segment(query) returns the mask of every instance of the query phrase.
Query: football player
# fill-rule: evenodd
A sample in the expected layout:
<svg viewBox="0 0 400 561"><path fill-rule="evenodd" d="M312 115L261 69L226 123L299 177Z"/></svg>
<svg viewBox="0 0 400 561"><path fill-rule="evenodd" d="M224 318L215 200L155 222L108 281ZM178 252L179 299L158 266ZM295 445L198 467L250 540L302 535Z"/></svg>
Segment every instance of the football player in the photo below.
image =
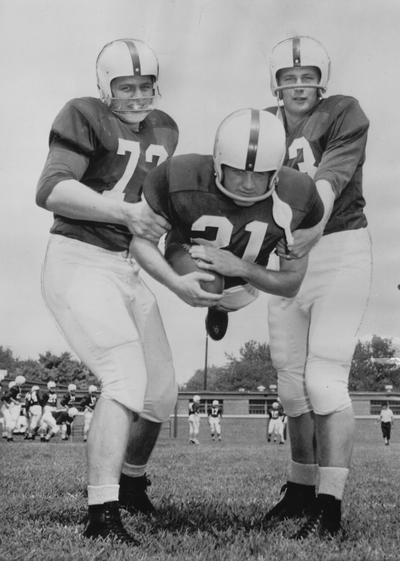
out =
<svg viewBox="0 0 400 561"><path fill-rule="evenodd" d="M211 438L214 442L215 440L222 441L221 429L222 411L222 407L218 400L213 400L212 405L208 408L207 412L210 430Z"/></svg>
<svg viewBox="0 0 400 561"><path fill-rule="evenodd" d="M213 156L189 154L175 157L162 164L147 176L144 186L144 197L149 207L171 222L172 228L166 240L166 256L173 243L179 242L190 245L190 255L198 261L199 267L209 272L216 271L225 277L225 288L222 295L208 293L201 287L197 272L180 275L168 264L155 243L136 237L131 244L132 252L145 270L191 305L198 306L213 306L206 319L207 332L215 339L220 338L226 329L227 321L220 321L227 313L247 305L255 299L258 289L274 294L292 297L297 293L307 267L307 256L297 260L281 259L280 271L267 268L270 254L281 239L291 240L292 229L312 227L322 219L322 203L311 178L297 171L282 167L285 150L285 138L283 126L279 119L267 112L254 109L241 109L226 117L217 129Z"/></svg>
<svg viewBox="0 0 400 561"><path fill-rule="evenodd" d="M198 445L200 444L198 439L200 427L200 396L195 394L189 402L188 409L189 436L189 442L192 444Z"/></svg>
<svg viewBox="0 0 400 561"><path fill-rule="evenodd" d="M42 393L39 386L35 384L32 386L31 391L26 394L25 399L26 414L28 419L28 425L26 439L29 440L34 440L39 429L41 419L42 415Z"/></svg>
<svg viewBox="0 0 400 561"><path fill-rule="evenodd" d="M279 440L279 444L284 444L284 422L283 424L284 416L280 405L276 400L272 405L268 412L269 419L268 428L268 432L267 441L270 442L273 434L274 442L276 442L277 437Z"/></svg>
<svg viewBox="0 0 400 561"><path fill-rule="evenodd" d="M60 403L60 407L67 412L70 408L74 407L75 408L78 403L78 399L76 393L77 387L75 383L70 383L67 388L67 393L61 398ZM67 422L61 423L63 422L58 423L61 427L61 440L68 440L71 435L72 431L72 420Z"/></svg>
<svg viewBox="0 0 400 561"><path fill-rule="evenodd" d="M49 380L47 384L47 392L43 393L42 400L43 412L40 424L39 432L41 441L46 442L59 431L59 430L51 413L57 410L58 398L56 391L56 384L53 380Z"/></svg>
<svg viewBox="0 0 400 561"><path fill-rule="evenodd" d="M271 87L279 105L267 109L281 119L285 127L287 148L285 164L313 178L324 204L324 218L312 229L295 231L293 244L280 253L282 259L294 260L309 252L309 266L301 288L295 298L275 297L270 300L269 321L271 355L278 374L279 395L289 419L291 458L287 483L281 500L266 516L266 521L296 516L308 511L313 513L294 537L300 539L316 534L336 535L341 526L341 503L349 470L353 444L353 413L348 388L348 377L358 329L367 305L371 272L371 251L362 188L362 174L369 121L355 98L341 95L323 97L328 85L330 60L322 44L311 37L295 36L278 43L273 49L270 64Z"/></svg>
<svg viewBox="0 0 400 561"><path fill-rule="evenodd" d="M172 118L155 107L159 97L157 57L148 45L138 39L118 39L104 46L97 59L96 72L100 99L85 97L69 101L55 119L50 132L50 151L37 187L37 204L55 214L44 265L42 282L44 298L70 345L79 357L101 382L102 391L94 412L88 442L88 486L89 520L85 532L86 537L108 537L132 543L138 542L122 526L119 511L119 500L128 506L143 508L143 501L147 500L145 472L147 461L156 442L162 422L168 419L176 399L177 392L170 350L155 299L139 276L139 267L127 253L132 236L139 235L155 240L165 233L169 226L165 219L157 215L140 200L144 178L150 170L173 154L178 140L178 129ZM129 439L131 452L123 463ZM138 495L142 503L135 503Z"/></svg>
<svg viewBox="0 0 400 561"><path fill-rule="evenodd" d="M88 393L81 399L80 406L84 413L84 418L83 439L86 443L88 435L91 422L95 406L98 399L98 394L97 396L98 388L94 385L90 385L88 389Z"/></svg>
<svg viewBox="0 0 400 561"><path fill-rule="evenodd" d="M2 404L2 412L4 419L6 438L8 442L12 442L14 430L16 428L20 414L23 400L22 389L23 384L25 384L25 377L21 375L17 375L14 381L9 382L8 389L1 398Z"/></svg>

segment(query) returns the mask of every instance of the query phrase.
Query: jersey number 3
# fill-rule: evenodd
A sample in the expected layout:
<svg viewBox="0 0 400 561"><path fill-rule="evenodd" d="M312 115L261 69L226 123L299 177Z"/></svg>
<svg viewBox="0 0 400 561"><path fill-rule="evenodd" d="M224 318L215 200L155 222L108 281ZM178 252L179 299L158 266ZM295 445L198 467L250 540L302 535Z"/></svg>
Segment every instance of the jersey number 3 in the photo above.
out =
<svg viewBox="0 0 400 561"><path fill-rule="evenodd" d="M288 149L289 162L288 163L289 167L297 167L301 172L306 173L313 179L317 169L315 158L308 140L304 136L293 140Z"/></svg>
<svg viewBox="0 0 400 561"><path fill-rule="evenodd" d="M105 191L104 190L103 195L108 197L115 198L122 200L124 199L125 190L136 169L140 155L140 143L135 141L119 138L117 154L122 155L129 153L129 156L126 167L123 174L111 190ZM168 155L163 145L150 144L145 152L145 162L152 162L155 156L157 159L157 165L161 163L167 159Z"/></svg>

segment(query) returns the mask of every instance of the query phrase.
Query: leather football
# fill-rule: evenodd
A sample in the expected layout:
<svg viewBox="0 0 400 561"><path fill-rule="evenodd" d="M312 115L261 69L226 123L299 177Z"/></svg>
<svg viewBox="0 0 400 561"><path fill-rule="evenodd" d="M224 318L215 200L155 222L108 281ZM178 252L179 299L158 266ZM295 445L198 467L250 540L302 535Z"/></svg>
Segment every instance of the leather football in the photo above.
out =
<svg viewBox="0 0 400 561"><path fill-rule="evenodd" d="M166 248L164 257L170 265L179 275L183 275L197 271L209 273L215 277L213 281L200 281L201 287L206 291L216 294L221 294L224 289L224 277L215 271L209 271L198 267L197 262L198 260L192 258L188 250L190 246L189 245L172 242Z"/></svg>

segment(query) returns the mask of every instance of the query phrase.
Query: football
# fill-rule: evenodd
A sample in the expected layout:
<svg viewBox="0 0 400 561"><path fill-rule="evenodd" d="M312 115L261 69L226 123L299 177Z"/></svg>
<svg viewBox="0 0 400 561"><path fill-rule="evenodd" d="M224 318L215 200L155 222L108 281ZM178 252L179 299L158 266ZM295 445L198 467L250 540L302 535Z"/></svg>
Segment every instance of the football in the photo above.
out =
<svg viewBox="0 0 400 561"><path fill-rule="evenodd" d="M218 273L211 271L207 271L198 267L196 260L192 258L188 250L189 246L180 243L172 242L166 247L165 258L173 269L180 275L184 275L193 272L197 271L210 273L215 277L213 281L201 281L200 284L203 289L214 294L221 294L224 289L224 277Z"/></svg>

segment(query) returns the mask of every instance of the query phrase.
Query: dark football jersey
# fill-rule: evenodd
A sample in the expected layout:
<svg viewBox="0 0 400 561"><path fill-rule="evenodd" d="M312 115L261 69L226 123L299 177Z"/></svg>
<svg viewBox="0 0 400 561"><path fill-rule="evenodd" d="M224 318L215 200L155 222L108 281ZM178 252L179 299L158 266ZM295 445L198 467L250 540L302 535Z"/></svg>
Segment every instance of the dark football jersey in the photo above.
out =
<svg viewBox="0 0 400 561"><path fill-rule="evenodd" d="M42 403L43 405L47 405L51 407L57 407L57 403L58 399L57 394L54 392L45 392L43 395L42 399Z"/></svg>
<svg viewBox="0 0 400 561"><path fill-rule="evenodd" d="M13 386L12 388L8 389L2 397L2 401L4 401L9 404L13 402L14 403L18 402L17 403L21 404L23 401L23 397L20 386Z"/></svg>
<svg viewBox="0 0 400 561"><path fill-rule="evenodd" d="M77 402L77 396L69 393L66 393L62 398L60 402L60 405L63 407L69 407L76 406Z"/></svg>
<svg viewBox="0 0 400 561"><path fill-rule="evenodd" d="M31 407L35 405L42 405L43 400L43 396L41 392L39 391L30 391L26 396L25 400L26 406L27 408Z"/></svg>
<svg viewBox="0 0 400 561"><path fill-rule="evenodd" d="M213 406L209 407L207 413L209 414L207 415L215 418L222 417L222 410L221 406Z"/></svg>
<svg viewBox="0 0 400 561"><path fill-rule="evenodd" d="M90 394L86 394L82 399L80 403L80 407L83 409L87 408L88 409L92 411L93 411L97 401L97 396Z"/></svg>
<svg viewBox="0 0 400 561"><path fill-rule="evenodd" d="M272 196L247 207L239 206L231 199L223 194L216 186L212 156L192 155L175 156L160 165L147 176L144 186L144 196L154 211L166 217L172 226L166 242L198 243L211 245L228 250L237 256L264 266L268 264L270 254L284 235L283 229L275 224L272 214ZM312 178L288 168L283 168L279 173L276 192L280 198L291 207L292 212L291 229L312 227L321 220L323 213L323 206ZM245 283L242 279L227 277L224 285L227 287Z"/></svg>
<svg viewBox="0 0 400 561"><path fill-rule="evenodd" d="M194 402L190 402L188 408L188 414L190 415L199 413L200 407L200 406L198 403Z"/></svg>
<svg viewBox="0 0 400 561"><path fill-rule="evenodd" d="M356 99L348 96L337 95L322 99L310 114L300 122L294 131L286 136L287 151L285 165L306 173L316 181L323 179L330 183L335 192L336 198L332 212L325 229L325 234L346 230L366 227L367 220L363 210L365 203L362 187L362 168L365 158L365 151L369 122ZM277 115L277 107L271 107L266 110ZM282 108L283 120L286 126L284 108Z"/></svg>
<svg viewBox="0 0 400 561"><path fill-rule="evenodd" d="M52 126L49 141L50 151L38 185L38 202L43 205L55 185L62 180L75 179L103 195L134 203L140 200L144 178L151 169L173 154L178 140L178 131L176 123L163 111L153 110L140 125L138 132L134 132L131 126L123 122L111 112L107 106L98 99L92 98L80 98L69 101L57 116ZM54 224L51 229L52 233L59 234L114 251L123 251L128 248L132 237L126 226L83 220L76 220L55 214Z"/></svg>

